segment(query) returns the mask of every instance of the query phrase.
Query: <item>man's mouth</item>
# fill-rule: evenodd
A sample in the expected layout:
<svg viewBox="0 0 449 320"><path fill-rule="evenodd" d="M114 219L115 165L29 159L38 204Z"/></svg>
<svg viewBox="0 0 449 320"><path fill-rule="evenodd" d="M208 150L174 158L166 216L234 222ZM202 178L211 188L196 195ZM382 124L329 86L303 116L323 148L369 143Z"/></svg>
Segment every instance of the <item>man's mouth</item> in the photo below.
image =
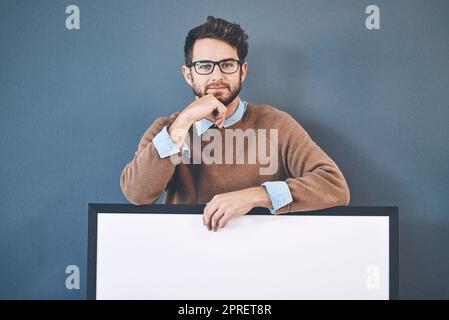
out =
<svg viewBox="0 0 449 320"><path fill-rule="evenodd" d="M215 92L223 91L228 88L224 87L211 87L206 90L208 91L215 91L213 92L217 91Z"/></svg>

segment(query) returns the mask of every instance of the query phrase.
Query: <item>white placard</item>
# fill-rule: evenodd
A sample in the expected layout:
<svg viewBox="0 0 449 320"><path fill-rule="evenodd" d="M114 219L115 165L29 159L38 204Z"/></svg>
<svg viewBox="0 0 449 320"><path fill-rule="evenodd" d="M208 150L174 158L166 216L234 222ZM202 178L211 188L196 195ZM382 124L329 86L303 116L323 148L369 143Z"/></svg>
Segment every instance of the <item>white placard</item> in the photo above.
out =
<svg viewBox="0 0 449 320"><path fill-rule="evenodd" d="M271 299L389 299L389 216L283 216L249 215L232 220L225 228L213 233L202 225L202 214L158 214L98 213L97 246L96 299Z"/></svg>

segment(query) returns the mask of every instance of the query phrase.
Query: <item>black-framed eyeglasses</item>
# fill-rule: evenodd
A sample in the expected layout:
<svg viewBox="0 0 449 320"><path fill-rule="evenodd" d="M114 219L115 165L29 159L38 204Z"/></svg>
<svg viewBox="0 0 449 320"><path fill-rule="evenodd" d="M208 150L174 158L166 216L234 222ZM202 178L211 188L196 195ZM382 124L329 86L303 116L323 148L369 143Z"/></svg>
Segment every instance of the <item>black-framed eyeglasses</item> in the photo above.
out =
<svg viewBox="0 0 449 320"><path fill-rule="evenodd" d="M232 74L238 71L241 64L240 60L232 59L223 59L225 60L217 61L203 60L192 62L190 67L194 67L195 70L198 74L203 75L211 74L214 70L214 69L217 64L222 73L228 74Z"/></svg>

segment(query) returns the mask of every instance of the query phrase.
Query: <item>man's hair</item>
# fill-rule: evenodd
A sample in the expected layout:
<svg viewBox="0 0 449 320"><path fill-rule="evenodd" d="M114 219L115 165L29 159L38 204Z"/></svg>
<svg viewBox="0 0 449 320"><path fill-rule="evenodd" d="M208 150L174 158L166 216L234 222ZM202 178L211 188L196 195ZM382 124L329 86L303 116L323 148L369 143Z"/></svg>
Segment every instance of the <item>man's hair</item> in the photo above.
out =
<svg viewBox="0 0 449 320"><path fill-rule="evenodd" d="M185 65L191 67L193 56L193 47L196 40L206 38L216 39L224 41L233 47L237 49L238 56L241 63L244 63L248 52L248 36L239 24L229 22L220 18L216 18L212 16L207 16L207 22L190 30L185 40L184 50L185 58Z"/></svg>

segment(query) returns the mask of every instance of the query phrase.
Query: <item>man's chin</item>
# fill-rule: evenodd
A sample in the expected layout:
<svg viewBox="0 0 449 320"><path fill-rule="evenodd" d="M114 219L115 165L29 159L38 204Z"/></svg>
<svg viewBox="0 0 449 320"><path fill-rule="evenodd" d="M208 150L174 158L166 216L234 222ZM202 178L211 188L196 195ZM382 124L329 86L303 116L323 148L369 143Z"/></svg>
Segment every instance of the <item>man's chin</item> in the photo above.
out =
<svg viewBox="0 0 449 320"><path fill-rule="evenodd" d="M206 95L208 94L212 94L214 96L219 100L222 101L220 100L225 100L230 98L231 96L230 94L221 92L214 92L206 91Z"/></svg>
<svg viewBox="0 0 449 320"><path fill-rule="evenodd" d="M215 97L216 98L227 107L232 101L233 100L231 96L224 96L221 94L213 94Z"/></svg>
<svg viewBox="0 0 449 320"><path fill-rule="evenodd" d="M223 105L227 107L231 104L234 99L228 98L227 99L223 98L219 98L217 97L218 100L222 103L223 103Z"/></svg>
<svg viewBox="0 0 449 320"><path fill-rule="evenodd" d="M216 92L212 93L207 90L199 97L201 97L210 93L222 103L227 107L231 104L238 95L234 96L230 94L225 94L220 92Z"/></svg>

